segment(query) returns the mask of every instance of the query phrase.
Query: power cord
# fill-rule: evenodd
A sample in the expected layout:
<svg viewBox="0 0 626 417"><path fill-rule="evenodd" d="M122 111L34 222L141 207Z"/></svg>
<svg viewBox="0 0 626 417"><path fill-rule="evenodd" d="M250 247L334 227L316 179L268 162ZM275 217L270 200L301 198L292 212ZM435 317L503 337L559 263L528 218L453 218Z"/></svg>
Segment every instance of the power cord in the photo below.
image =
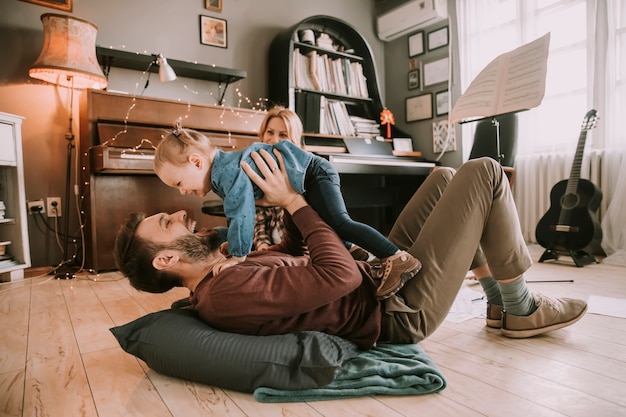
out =
<svg viewBox="0 0 626 417"><path fill-rule="evenodd" d="M28 284L15 286L15 282L8 282L0 283L0 294L15 290L41 285L57 279L52 275L61 264L45 272L35 276L26 278L28 280ZM104 278L101 277L101 274L90 271L89 272L84 270L82 274L76 274L75 279L85 280L96 283L103 283L121 281L127 278L119 272L104 273L107 275L111 275ZM38 279L47 277L45 280L34 282Z"/></svg>
<svg viewBox="0 0 626 417"><path fill-rule="evenodd" d="M45 233L45 229L42 229L38 221L39 219L46 229L54 234L57 245L63 253L63 248L62 239L71 239L71 241L74 245L74 253L72 257L53 268L52 271L54 271L69 260L69 261L74 262L77 258L79 250L82 252L82 248L83 234L81 233L81 239L74 236L66 235L60 231L59 218L57 215L53 216L54 220L54 229L49 223L49 222L43 214L43 206L34 206L30 208L31 212L37 215L35 218L35 223L40 232ZM85 258L83 254L81 261L81 266L79 272L83 270ZM54 201L52 204L54 212L56 205ZM67 258L66 254L63 254L63 258ZM82 232L82 223L81 225L81 230Z"/></svg>
<svg viewBox="0 0 626 417"><path fill-rule="evenodd" d="M33 212L39 216L34 217L37 219L41 219L44 226L50 231L56 234L58 233L60 237L65 238L67 237L62 233L58 231L58 228L52 228L41 211L35 211L31 209ZM55 225L58 224L58 217L54 216L55 218ZM45 231L40 229L40 231L45 232ZM39 223L36 224L39 225Z"/></svg>

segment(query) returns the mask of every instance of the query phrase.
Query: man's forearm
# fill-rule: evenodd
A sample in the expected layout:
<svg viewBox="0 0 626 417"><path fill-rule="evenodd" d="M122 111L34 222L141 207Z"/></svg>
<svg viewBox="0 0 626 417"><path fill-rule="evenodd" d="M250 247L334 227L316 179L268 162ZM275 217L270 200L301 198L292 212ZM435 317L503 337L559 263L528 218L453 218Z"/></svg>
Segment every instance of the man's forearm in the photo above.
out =
<svg viewBox="0 0 626 417"><path fill-rule="evenodd" d="M302 195L298 194L294 194L292 200L287 203L283 208L289 212L292 215L297 211L302 208L308 205L307 201L306 200Z"/></svg>

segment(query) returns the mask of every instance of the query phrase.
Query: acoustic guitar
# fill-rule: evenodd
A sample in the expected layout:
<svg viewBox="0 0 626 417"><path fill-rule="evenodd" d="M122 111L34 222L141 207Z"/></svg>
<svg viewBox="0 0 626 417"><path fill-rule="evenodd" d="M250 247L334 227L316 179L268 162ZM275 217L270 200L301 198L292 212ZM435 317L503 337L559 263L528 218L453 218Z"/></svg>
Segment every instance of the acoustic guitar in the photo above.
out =
<svg viewBox="0 0 626 417"><path fill-rule="evenodd" d="M571 255L578 267L596 261L588 249L601 250L602 231L596 215L598 209L602 199L602 194L598 187L588 180L580 178L581 167L587 132L595 127L597 120L597 111L592 109L586 113L582 125L575 156L573 161L569 179L558 182L552 189L550 195L551 204L549 209L540 220L536 228L536 238L538 243L546 249L539 262L549 259L558 259L559 253L565 253Z"/></svg>

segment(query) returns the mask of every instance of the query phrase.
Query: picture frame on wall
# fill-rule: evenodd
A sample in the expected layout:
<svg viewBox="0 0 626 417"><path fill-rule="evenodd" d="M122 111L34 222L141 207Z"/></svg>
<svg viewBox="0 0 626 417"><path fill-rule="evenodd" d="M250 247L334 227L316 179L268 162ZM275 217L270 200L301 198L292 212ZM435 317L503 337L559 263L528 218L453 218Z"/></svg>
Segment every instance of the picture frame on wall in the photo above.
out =
<svg viewBox="0 0 626 417"><path fill-rule="evenodd" d="M221 12L222 10L222 0L205 0L205 9L210 10L216 12Z"/></svg>
<svg viewBox="0 0 626 417"><path fill-rule="evenodd" d="M72 4L73 0L22 0L22 1L43 6L52 8L69 12L72 12Z"/></svg>
<svg viewBox="0 0 626 417"><path fill-rule="evenodd" d="M420 31L414 34L413 34L408 37L408 41L409 57L419 56L425 52L424 45L424 31Z"/></svg>
<svg viewBox="0 0 626 417"><path fill-rule="evenodd" d="M435 94L435 110L436 116L440 116L448 114L449 110L449 94L448 89L444 91L440 91Z"/></svg>
<svg viewBox="0 0 626 417"><path fill-rule="evenodd" d="M200 18L200 36L202 44L207 45L224 48L227 48L227 21L224 19L201 15Z"/></svg>
<svg viewBox="0 0 626 417"><path fill-rule="evenodd" d="M414 89L419 88L419 71L420 70L417 69L410 71L408 73L408 89Z"/></svg>
<svg viewBox="0 0 626 417"><path fill-rule="evenodd" d="M427 62L422 62L423 84L424 88L447 82L449 79L449 56L437 58Z"/></svg>
<svg viewBox="0 0 626 417"><path fill-rule="evenodd" d="M447 46L449 43L449 33L448 26L446 26L428 33L427 37L428 51L430 51Z"/></svg>
<svg viewBox="0 0 626 417"><path fill-rule="evenodd" d="M432 93L428 93L422 95L410 97L406 98L406 122L413 122L423 120L427 120L432 119L433 115L433 108L432 104L433 98Z"/></svg>

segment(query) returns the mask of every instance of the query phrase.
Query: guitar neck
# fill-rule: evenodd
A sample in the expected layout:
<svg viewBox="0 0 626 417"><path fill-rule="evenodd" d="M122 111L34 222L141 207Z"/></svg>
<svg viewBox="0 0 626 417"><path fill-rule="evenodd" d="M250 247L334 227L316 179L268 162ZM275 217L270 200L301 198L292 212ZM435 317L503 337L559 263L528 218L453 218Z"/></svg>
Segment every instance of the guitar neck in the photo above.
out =
<svg viewBox="0 0 626 417"><path fill-rule="evenodd" d="M580 177L583 157L587 134L586 129L580 132L578 141L576 153L573 160L569 178L566 193L575 193L578 187L578 184Z"/></svg>
<svg viewBox="0 0 626 417"><path fill-rule="evenodd" d="M594 128L597 121L597 111L594 109L588 111L583 121L580 132L575 155L573 161L567 186L566 193L571 194L575 194L578 187L581 171L582 162L586 140L587 133L590 129Z"/></svg>

